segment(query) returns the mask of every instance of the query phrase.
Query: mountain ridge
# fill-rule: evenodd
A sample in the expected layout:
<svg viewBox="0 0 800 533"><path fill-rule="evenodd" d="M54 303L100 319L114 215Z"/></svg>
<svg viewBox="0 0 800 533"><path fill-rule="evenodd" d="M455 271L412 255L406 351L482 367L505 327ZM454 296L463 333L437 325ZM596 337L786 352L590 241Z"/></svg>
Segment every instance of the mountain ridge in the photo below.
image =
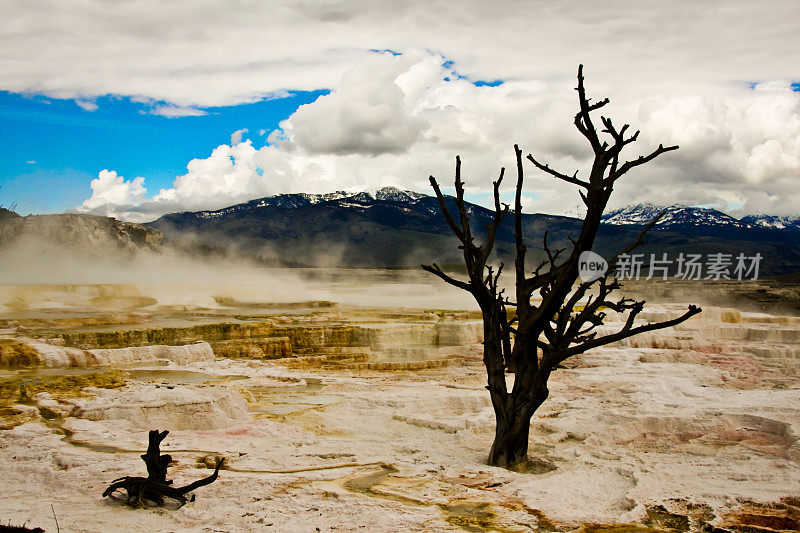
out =
<svg viewBox="0 0 800 533"><path fill-rule="evenodd" d="M739 219L714 208L688 206L684 204L675 204L667 206L644 203L632 204L610 211L602 216L603 223L618 224L646 224L663 211L665 215L656 223L656 227L690 225L709 225L730 226L746 228L760 228L785 229L800 231L800 215L780 216L764 214L752 215L747 215Z"/></svg>
<svg viewBox="0 0 800 533"><path fill-rule="evenodd" d="M462 268L463 253L442 214L437 197L395 188L384 188L372 191L342 191L321 195L296 193L266 197L212 211L170 213L146 225L121 222L111 218L80 214L9 216L0 219L0 248L10 249L9 243L39 241L71 246L82 253L111 258L142 250L157 251L169 246L200 257L223 254L255 259L265 266L416 267L434 261L445 267ZM668 215L646 237L644 245L636 250L643 258L695 254L761 255L764 259L762 274L782 274L800 272L800 233L790 227L772 228L768 223L776 221L786 227L791 218L768 218L764 225L747 218L744 222L709 208L673 206ZM543 241L546 234L550 250L571 248L571 239L580 234L582 219L566 216L522 213L522 227L531 269L546 258ZM642 204L609 212L599 230L594 251L607 258L634 241L645 224L662 209L658 205ZM508 216L498 228L492 260L513 264L515 252L513 216ZM477 204L466 203L475 240L482 240L496 213ZM447 195L444 202L455 214L455 199Z"/></svg>
<svg viewBox="0 0 800 533"><path fill-rule="evenodd" d="M0 217L0 248L9 248L19 245L25 246L64 247L76 253L90 257L100 258L111 253L127 255L146 250L153 252L160 251L164 243L163 233L152 227L142 224L120 221L110 217L71 213L21 216L20 215Z"/></svg>
<svg viewBox="0 0 800 533"><path fill-rule="evenodd" d="M606 224L619 225L646 225L662 211L666 213L656 224L656 228L691 225L714 225L747 228L762 228L800 230L800 215L781 216L765 214L747 215L739 219L715 208L690 206L684 204L658 205L647 202L627 205L610 211L603 215L602 222ZM347 206L360 208L373 201L415 204L420 200L435 197L414 191L399 189L395 187L384 187L379 189L360 191L336 191L329 193L287 193L264 197L216 210L190 211L170 213L148 223L152 224L165 217L180 215L209 219L217 218L236 213L267 207L294 209L334 201L347 201ZM491 210L476 204L468 203L468 209L481 208L491 213ZM540 213L531 213L542 216L559 216L576 220L581 219L568 215L544 215Z"/></svg>
<svg viewBox="0 0 800 533"><path fill-rule="evenodd" d="M275 261L309 265L332 264L355 266L412 266L432 261L458 266L463 260L451 231L443 217L436 197L390 187L371 192L338 192L325 195L287 194L263 198L215 211L176 213L165 215L148 224L163 232L167 239L230 249L249 255L269 256ZM708 208L674 206L647 238L642 253L742 253L769 256L766 270L775 272L800 271L800 234L794 231L744 224L727 214ZM523 230L531 262L544 259L543 238L546 230L550 249L570 248L570 238L580 233L581 219L567 216L522 213ZM611 211L601 226L595 248L598 252L609 256L636 239L641 227L661 210L657 205L641 204L645 208ZM514 261L513 217L509 216L497 230L495 253L499 260ZM476 204L466 203L475 239L482 239L494 216L494 211ZM318 260L328 250L335 250L336 261ZM447 196L444 200L452 212L456 212L454 198Z"/></svg>

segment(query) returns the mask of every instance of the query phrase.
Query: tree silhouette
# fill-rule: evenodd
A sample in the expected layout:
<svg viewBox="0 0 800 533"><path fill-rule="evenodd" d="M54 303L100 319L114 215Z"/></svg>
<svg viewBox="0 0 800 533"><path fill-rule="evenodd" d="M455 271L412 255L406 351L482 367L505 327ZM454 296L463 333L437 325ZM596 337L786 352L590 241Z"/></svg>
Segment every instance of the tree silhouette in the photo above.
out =
<svg viewBox="0 0 800 533"><path fill-rule="evenodd" d="M481 308L484 330L484 358L490 395L496 418L496 432L488 461L490 465L512 468L527 460L530 419L548 396L548 378L565 360L590 349L616 342L640 333L673 326L700 312L698 307L690 305L685 313L671 320L642 324L634 321L646 303L628 298L611 299L610 294L621 286L614 275L617 259L640 245L646 232L656 223L663 213L646 225L635 241L610 258L605 274L589 281L579 280L579 265L582 253L591 251L607 204L616 182L629 171L679 147L659 145L652 153L624 162L620 156L623 148L637 140L639 132L628 135L629 124L617 129L609 118L600 117L603 128L599 134L590 115L610 102L607 98L594 103L585 96L582 64L578 69L579 110L574 119L575 126L591 145L594 157L588 179L562 173L528 155L527 159L538 169L558 179L577 186L586 209L579 237L571 240L572 248L565 260L558 260L566 250L550 250L545 231L543 247L547 258L530 273L525 266L526 245L523 240L521 205L524 172L522 150L515 144L517 179L514 205L515 273L516 301L511 301L498 286L503 263L496 268L486 264L493 249L496 232L509 212L509 206L500 202L500 188L505 169L493 183L495 213L483 244L476 244L470 226L470 217L464 199L460 157L456 157L455 180L457 220L449 210L436 179L431 175L430 180L447 223L461 243L468 279L457 279L444 272L436 263L421 266L448 283L471 293ZM615 333L601 333L597 328L604 323L607 309L627 314L624 324ZM513 387L509 392L506 380L506 370L514 371ZM507 308L516 309L513 318L508 319Z"/></svg>

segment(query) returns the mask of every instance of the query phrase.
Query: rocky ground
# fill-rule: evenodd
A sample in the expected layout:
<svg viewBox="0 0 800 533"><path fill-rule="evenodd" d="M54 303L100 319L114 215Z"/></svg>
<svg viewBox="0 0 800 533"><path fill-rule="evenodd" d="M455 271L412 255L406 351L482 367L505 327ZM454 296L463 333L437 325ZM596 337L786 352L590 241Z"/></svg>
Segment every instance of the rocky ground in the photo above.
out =
<svg viewBox="0 0 800 533"><path fill-rule="evenodd" d="M0 440L0 523L23 524L61 531L395 531L408 530L645 532L652 531L799 531L800 522L800 318L706 306L703 313L678 328L630 339L626 344L597 349L553 374L550 398L531 421L530 462L521 473L485 466L494 426L481 360L480 328L474 311L342 306L327 300L274 303L230 297L184 307L132 287L7 289L0 326ZM221 456L227 459L217 481L196 491L196 500L182 507L131 509L100 495L111 481L125 475L146 475L140 456L147 446L148 429L170 430L162 450L175 458L169 474L179 486L208 475ZM680 305L657 302L643 321L679 314Z"/></svg>

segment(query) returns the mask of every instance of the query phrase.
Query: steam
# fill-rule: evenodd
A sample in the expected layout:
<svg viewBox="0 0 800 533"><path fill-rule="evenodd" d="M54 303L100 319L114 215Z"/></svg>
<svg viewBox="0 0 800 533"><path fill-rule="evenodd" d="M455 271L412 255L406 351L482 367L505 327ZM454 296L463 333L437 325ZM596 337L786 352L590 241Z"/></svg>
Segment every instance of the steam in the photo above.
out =
<svg viewBox="0 0 800 533"><path fill-rule="evenodd" d="M149 299L156 302L141 308L145 311L168 307L217 309L221 307L216 298L223 297L251 303L289 303L311 301L332 301L345 306L469 309L475 308L475 303L467 293L443 283L437 278L418 270L351 269L334 267L346 251L335 246L329 253L318 251L315 258L316 264L329 266L321 268L269 268L237 256L200 259L167 249L161 254L142 250L134 253L111 250L103 257L92 256L68 247L27 240L12 246L5 246L0 257L0 312L12 309L86 307L93 305L101 298L110 305L117 301L122 308Z"/></svg>

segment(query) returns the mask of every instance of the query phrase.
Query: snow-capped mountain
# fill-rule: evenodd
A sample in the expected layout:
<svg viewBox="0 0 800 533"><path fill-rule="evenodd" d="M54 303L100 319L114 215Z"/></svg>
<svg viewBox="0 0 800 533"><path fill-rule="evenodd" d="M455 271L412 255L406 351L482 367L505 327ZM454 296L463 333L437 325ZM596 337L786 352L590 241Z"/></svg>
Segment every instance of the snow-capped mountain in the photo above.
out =
<svg viewBox="0 0 800 533"><path fill-rule="evenodd" d="M618 225L647 224L665 210L664 216L655 224L660 227L683 226L720 226L743 227L742 223L737 219L727 214L712 208L692 207L680 204L669 206L659 206L649 203L631 205L606 213L602 218L605 223Z"/></svg>
<svg viewBox="0 0 800 533"><path fill-rule="evenodd" d="M762 214L758 215L749 215L744 217L739 221L751 227L769 228L776 229L784 229L800 231L800 215L788 216L780 216Z"/></svg>
<svg viewBox="0 0 800 533"><path fill-rule="evenodd" d="M210 249L231 249L241 253L268 258L277 264L302 265L328 264L335 255L336 264L371 266L410 266L435 258L443 263L459 264L463 255L454 242L455 237L441 213L436 196L389 187L365 191L342 191L326 194L285 194L268 197L214 211L192 212L168 214L148 224L162 232L170 242L204 246ZM644 225L662 211L667 210L656 231L648 235L642 253L760 253L765 259L764 268L776 272L800 271L800 231L773 228L739 220L718 210L677 205L664 208L650 204L639 204L607 213L597 237L596 248L601 255L617 253L621 244L635 241ZM548 231L551 246L569 248L571 238L581 233L581 218L528 213L522 213L522 227L530 245L532 261L537 252L542 259L543 250L535 248ZM495 251L509 264L514 254L514 217L509 215L499 227L495 239ZM467 209L477 240L493 220L495 211L468 202ZM445 200L454 211L453 197Z"/></svg>
<svg viewBox="0 0 800 533"><path fill-rule="evenodd" d="M370 195L375 199L379 200L395 202L413 202L427 196L425 194L407 190L401 190L394 187L382 187Z"/></svg>
<svg viewBox="0 0 800 533"><path fill-rule="evenodd" d="M271 207L285 209L295 209L332 201L347 200L350 207L362 207L362 204L377 200L398 203L413 203L427 195L411 191L398 189L394 187L384 187L370 191L338 191L321 194L296 193L275 195L254 200L222 209L210 211L200 211L193 214L198 218L207 219L226 217L262 208Z"/></svg>
<svg viewBox="0 0 800 533"><path fill-rule="evenodd" d="M729 228L769 229L800 231L800 215L791 216L759 215L749 215L739 219L713 208L692 207L681 204L669 206L659 206L649 203L644 203L627 206L607 213L602 217L604 223L618 225L638 225L647 224L661 212L666 211L663 217L655 224L662 228L672 227L703 226Z"/></svg>
<svg viewBox="0 0 800 533"><path fill-rule="evenodd" d="M266 209L292 210L320 205L335 206L340 209L369 210L380 204L390 204L405 212L415 212L438 217L439 207L435 197L418 192L389 187L358 191L339 191L322 194L294 193L269 196L217 210L179 213L166 216L202 220L228 219L257 213ZM656 225L662 229L674 228L684 230L694 228L705 231L740 229L764 229L796 231L800 233L800 216L749 215L739 219L713 208L688 206L681 204L661 206L650 203L640 203L613 210L603 215L602 219L605 224L622 226L647 224L663 211L663 215ZM490 211L480 206L469 203L467 212L472 216L476 210L483 212Z"/></svg>

